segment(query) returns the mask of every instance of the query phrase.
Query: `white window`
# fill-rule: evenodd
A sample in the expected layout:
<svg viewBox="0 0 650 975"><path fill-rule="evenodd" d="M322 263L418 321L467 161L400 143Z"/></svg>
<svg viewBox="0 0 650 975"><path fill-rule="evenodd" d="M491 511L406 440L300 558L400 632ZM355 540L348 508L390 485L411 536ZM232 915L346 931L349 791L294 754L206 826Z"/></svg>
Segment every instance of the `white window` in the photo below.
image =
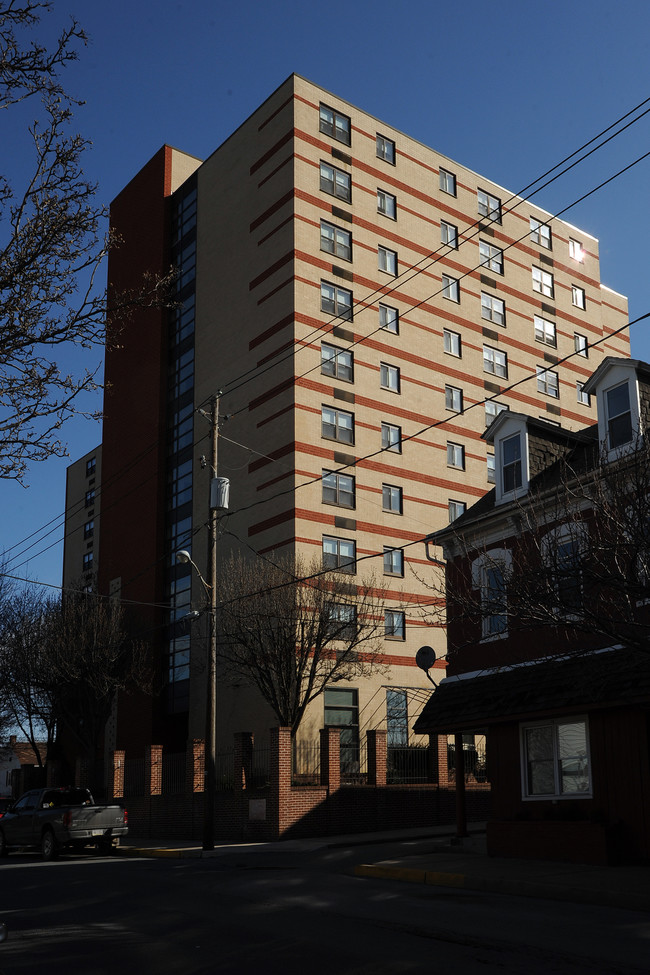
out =
<svg viewBox="0 0 650 975"><path fill-rule="evenodd" d="M508 406L505 404L499 403L494 400L487 400L485 403L485 423L486 427L489 426L500 413L508 410Z"/></svg>
<svg viewBox="0 0 650 975"><path fill-rule="evenodd" d="M447 466L453 468L464 470L465 468L465 461L464 446L460 444L451 442L447 442Z"/></svg>
<svg viewBox="0 0 650 975"><path fill-rule="evenodd" d="M587 337L578 333L574 333L574 344L576 353L581 356L588 357L588 342Z"/></svg>
<svg viewBox="0 0 650 975"><path fill-rule="evenodd" d="M377 157L389 163L394 164L395 162L395 142L377 133L376 140L376 153Z"/></svg>
<svg viewBox="0 0 650 975"><path fill-rule="evenodd" d="M388 192L378 189L377 192L377 206L378 212L392 219L396 219L396 197Z"/></svg>
<svg viewBox="0 0 650 975"><path fill-rule="evenodd" d="M356 547L355 542L351 540L327 536L323 536L322 543L323 565L324 569L337 569L341 571L352 573L356 572Z"/></svg>
<svg viewBox="0 0 650 975"><path fill-rule="evenodd" d="M484 216L497 223L501 223L501 201L496 197L484 191L479 189L477 194L478 208L479 215Z"/></svg>
<svg viewBox="0 0 650 975"><path fill-rule="evenodd" d="M344 260L351 261L352 257L352 236L350 232L321 220L320 231L320 249Z"/></svg>
<svg viewBox="0 0 650 975"><path fill-rule="evenodd" d="M535 799L559 798L568 796L588 798L591 794L591 781L587 723L585 718L575 717L527 723L521 726L522 781L524 798Z"/></svg>
<svg viewBox="0 0 650 975"><path fill-rule="evenodd" d="M628 383L624 382L606 391L605 398L608 442L609 450L631 442L633 438L632 418Z"/></svg>
<svg viewBox="0 0 650 975"><path fill-rule="evenodd" d="M385 363L380 363L380 382L381 388L387 389L393 392L400 393L400 371L398 367Z"/></svg>
<svg viewBox="0 0 650 975"><path fill-rule="evenodd" d="M497 247L484 240L479 240L479 256L481 265L496 273L503 274L503 251Z"/></svg>
<svg viewBox="0 0 650 975"><path fill-rule="evenodd" d="M354 444L354 417L353 413L340 410L325 406L322 406L322 436L325 438L339 441L350 444Z"/></svg>
<svg viewBox="0 0 650 975"><path fill-rule="evenodd" d="M379 323L381 328L393 334L398 334L399 330L399 314L398 309L379 303Z"/></svg>
<svg viewBox="0 0 650 975"><path fill-rule="evenodd" d="M516 434L503 441L501 446L502 466L502 491L504 494L516 490L522 486L522 470L521 441L520 434Z"/></svg>
<svg viewBox="0 0 650 975"><path fill-rule="evenodd" d="M584 390L584 385L581 381L576 383L577 397L577 402L586 406L590 406L590 396Z"/></svg>
<svg viewBox="0 0 650 975"><path fill-rule="evenodd" d="M461 338L460 334L445 328L443 331L443 338L444 352L457 357L461 357Z"/></svg>
<svg viewBox="0 0 650 975"><path fill-rule="evenodd" d="M353 352L333 346L323 342L321 345L321 374L349 382L353 381Z"/></svg>
<svg viewBox="0 0 650 975"><path fill-rule="evenodd" d="M392 639L405 640L405 613L401 611L389 610L385 610L385 638Z"/></svg>
<svg viewBox="0 0 650 975"><path fill-rule="evenodd" d="M386 511L402 514L403 508L403 492L401 487L388 484L382 484L382 509Z"/></svg>
<svg viewBox="0 0 650 975"><path fill-rule="evenodd" d="M481 318L502 326L505 325L505 305L504 301L491 295L486 293L481 293Z"/></svg>
<svg viewBox="0 0 650 975"><path fill-rule="evenodd" d="M463 394L462 389L449 385L445 385L445 405L447 410L451 410L457 413L461 413L463 410Z"/></svg>
<svg viewBox="0 0 650 975"><path fill-rule="evenodd" d="M382 449L398 453L402 453L402 431L400 426L385 423L381 423L381 439Z"/></svg>
<svg viewBox="0 0 650 975"><path fill-rule="evenodd" d="M456 302L459 302L459 281L449 275L443 274L442 277L442 291L443 297L447 298Z"/></svg>
<svg viewBox="0 0 650 975"><path fill-rule="evenodd" d="M456 196L456 176L450 172L441 168L439 171L439 186L442 191L451 195Z"/></svg>
<svg viewBox="0 0 650 975"><path fill-rule="evenodd" d="M487 466L487 479L488 483L496 483L496 473L495 454L487 454L486 460Z"/></svg>
<svg viewBox="0 0 650 975"><path fill-rule="evenodd" d="M466 512L466 502L449 499L448 506L448 514L450 523Z"/></svg>
<svg viewBox="0 0 650 975"><path fill-rule="evenodd" d="M577 286L572 285L572 303L574 306L584 310L586 306L585 290Z"/></svg>
<svg viewBox="0 0 650 975"><path fill-rule="evenodd" d="M397 253L380 245L378 248L378 266L379 270L384 271L393 275L397 275Z"/></svg>
<svg viewBox="0 0 650 975"><path fill-rule="evenodd" d="M553 275L533 265L532 270L532 285L533 291L543 294L544 296L553 298L554 294L554 286Z"/></svg>
<svg viewBox="0 0 650 975"><path fill-rule="evenodd" d="M537 391L553 398L559 398L559 381L557 373L546 369L541 366L536 366L537 376Z"/></svg>
<svg viewBox="0 0 650 975"><path fill-rule="evenodd" d="M355 508L355 477L336 472L322 471L322 502L349 508Z"/></svg>
<svg viewBox="0 0 650 975"><path fill-rule="evenodd" d="M347 145L351 145L351 123L349 117L332 109L321 103L319 117L319 131Z"/></svg>
<svg viewBox="0 0 650 975"><path fill-rule="evenodd" d="M551 229L549 225L545 224L530 216L530 238L532 242L551 250Z"/></svg>
<svg viewBox="0 0 650 975"><path fill-rule="evenodd" d="M320 161L320 189L324 192L346 202L351 202L351 178L350 174L340 170L326 162Z"/></svg>
<svg viewBox="0 0 650 975"><path fill-rule="evenodd" d="M457 227L443 220L440 225L441 229L441 243L449 246L455 249L458 247L458 231Z"/></svg>
<svg viewBox="0 0 650 975"><path fill-rule="evenodd" d="M483 347L483 367L485 372L501 377L507 378L507 354L495 348L485 345Z"/></svg>
<svg viewBox="0 0 650 975"><path fill-rule="evenodd" d="M556 328L555 323L536 315L534 317L534 325L535 341L548 345L552 347L556 347Z"/></svg>
<svg viewBox="0 0 650 975"><path fill-rule="evenodd" d="M581 263L584 261L584 252L581 243L577 240L570 238L569 241L569 256L574 260Z"/></svg>
<svg viewBox="0 0 650 975"><path fill-rule="evenodd" d="M404 576L404 555L402 550L384 546L383 553L383 571L385 575Z"/></svg>
<svg viewBox="0 0 650 975"><path fill-rule="evenodd" d="M327 314L333 315L346 320L352 320L352 308L353 300L351 291L323 281L321 281L321 310Z"/></svg>

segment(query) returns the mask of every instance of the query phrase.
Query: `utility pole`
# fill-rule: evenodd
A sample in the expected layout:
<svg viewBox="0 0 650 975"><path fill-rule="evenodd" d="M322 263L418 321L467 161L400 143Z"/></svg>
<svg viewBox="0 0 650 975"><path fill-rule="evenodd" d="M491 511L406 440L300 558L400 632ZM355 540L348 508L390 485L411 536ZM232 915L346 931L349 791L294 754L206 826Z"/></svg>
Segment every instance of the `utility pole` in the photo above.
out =
<svg viewBox="0 0 650 975"><path fill-rule="evenodd" d="M208 579L210 606L209 613L208 676L206 692L205 767L204 796L203 850L214 850L214 831L216 776L216 708L217 686L216 677L217 655L217 630L216 617L217 597L216 592L217 570L216 544L217 540L217 512L219 504L217 474L220 390L211 400L211 412L210 417L212 440L211 475L209 482L209 506Z"/></svg>

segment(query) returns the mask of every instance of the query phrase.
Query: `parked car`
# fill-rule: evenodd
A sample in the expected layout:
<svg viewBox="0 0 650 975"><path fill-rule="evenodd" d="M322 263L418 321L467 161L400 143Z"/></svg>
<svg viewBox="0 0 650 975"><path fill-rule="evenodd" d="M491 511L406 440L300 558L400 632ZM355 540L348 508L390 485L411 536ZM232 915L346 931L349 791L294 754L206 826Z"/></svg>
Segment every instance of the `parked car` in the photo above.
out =
<svg viewBox="0 0 650 975"><path fill-rule="evenodd" d="M106 853L119 844L120 838L128 834L128 813L121 805L100 805L95 803L88 789L65 787L63 788L30 790L9 807L0 819L0 857L6 856L11 848L21 848L40 847L43 860L53 860L63 848L81 849L86 846L95 846Z"/></svg>

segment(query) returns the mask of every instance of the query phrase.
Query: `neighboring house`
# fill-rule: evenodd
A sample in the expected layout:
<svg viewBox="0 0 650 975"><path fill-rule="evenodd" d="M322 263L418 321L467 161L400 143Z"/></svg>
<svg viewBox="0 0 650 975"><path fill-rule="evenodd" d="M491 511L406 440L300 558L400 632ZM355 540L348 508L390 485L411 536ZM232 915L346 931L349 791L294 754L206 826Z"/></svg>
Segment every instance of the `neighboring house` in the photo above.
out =
<svg viewBox="0 0 650 975"><path fill-rule="evenodd" d="M449 527L430 536L430 542L442 546L447 563L448 674L435 691L414 726L417 733L487 732L488 776L492 785L492 818L487 827L490 854L594 862L650 859L650 450L644 436L650 413L650 365L639 361L606 358L584 386L585 394L596 398L598 423L578 434L522 414L503 413L483 435L495 447L496 487Z"/></svg>
<svg viewBox="0 0 650 975"><path fill-rule="evenodd" d="M8 744L0 745L0 797L14 797L13 784L22 769L31 769L39 766L39 757L35 754L33 746L28 742L18 742L16 735L11 735ZM41 757L45 760L46 748L46 743L36 743Z"/></svg>

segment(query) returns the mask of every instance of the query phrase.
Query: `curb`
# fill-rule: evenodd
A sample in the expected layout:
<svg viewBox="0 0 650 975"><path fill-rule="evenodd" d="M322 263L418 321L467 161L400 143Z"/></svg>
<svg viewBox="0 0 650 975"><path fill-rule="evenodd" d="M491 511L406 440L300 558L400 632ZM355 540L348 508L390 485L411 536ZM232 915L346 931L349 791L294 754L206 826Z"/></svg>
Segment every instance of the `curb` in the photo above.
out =
<svg viewBox="0 0 650 975"><path fill-rule="evenodd" d="M193 849L163 848L150 848L122 847L116 851L118 856L123 857L158 858L181 858L200 857L203 851Z"/></svg>

